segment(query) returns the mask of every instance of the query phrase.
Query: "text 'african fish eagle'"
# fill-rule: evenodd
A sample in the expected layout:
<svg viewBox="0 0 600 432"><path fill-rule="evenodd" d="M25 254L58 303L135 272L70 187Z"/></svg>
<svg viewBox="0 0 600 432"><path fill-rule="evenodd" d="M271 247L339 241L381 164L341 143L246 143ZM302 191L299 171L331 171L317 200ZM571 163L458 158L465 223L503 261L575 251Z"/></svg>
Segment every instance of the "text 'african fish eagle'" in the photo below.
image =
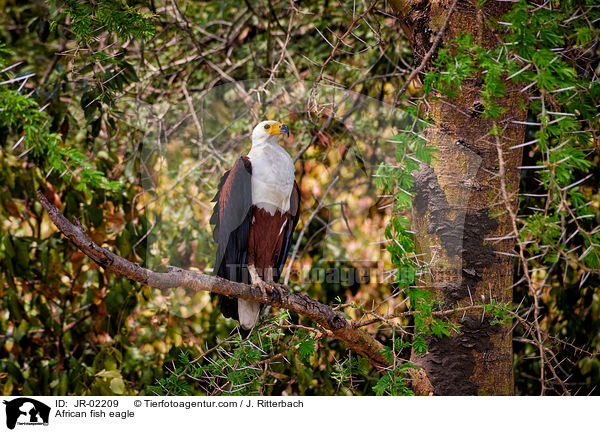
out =
<svg viewBox="0 0 600 432"><path fill-rule="evenodd" d="M278 143L278 137L282 134L290 134L287 126L275 121L263 121L254 128L252 135L252 147L247 156L241 156L230 170L223 175L218 186L218 191L213 201L216 201L210 221L214 226L213 236L218 245L216 259L215 274L228 280L261 286L270 291L270 286L278 282L291 245L293 232L299 217L299 189L295 180L293 159ZM262 305L258 303L219 295L219 306L224 316L239 321L242 333L246 336L257 323Z"/></svg>

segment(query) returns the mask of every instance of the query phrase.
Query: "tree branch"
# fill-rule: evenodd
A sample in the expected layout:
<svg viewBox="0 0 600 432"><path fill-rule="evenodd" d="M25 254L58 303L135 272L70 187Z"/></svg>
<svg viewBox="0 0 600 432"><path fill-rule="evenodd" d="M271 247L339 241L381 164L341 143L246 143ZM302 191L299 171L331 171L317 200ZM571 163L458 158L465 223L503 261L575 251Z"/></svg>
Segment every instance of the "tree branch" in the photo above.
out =
<svg viewBox="0 0 600 432"><path fill-rule="evenodd" d="M382 353L383 346L369 334L362 330L354 327L349 321L329 307L305 295L284 292L281 298L274 299L259 287L253 287L214 276L194 272L175 267L168 266L166 273L155 272L123 258L96 244L87 237L85 230L77 220L72 224L39 190L37 194L42 205L58 229L67 237L84 253L99 265L140 283L163 290L178 287L183 287L196 291L206 291L280 307L309 318L331 332L334 337L342 341L360 355L368 359L370 363L379 369L388 368L390 364Z"/></svg>

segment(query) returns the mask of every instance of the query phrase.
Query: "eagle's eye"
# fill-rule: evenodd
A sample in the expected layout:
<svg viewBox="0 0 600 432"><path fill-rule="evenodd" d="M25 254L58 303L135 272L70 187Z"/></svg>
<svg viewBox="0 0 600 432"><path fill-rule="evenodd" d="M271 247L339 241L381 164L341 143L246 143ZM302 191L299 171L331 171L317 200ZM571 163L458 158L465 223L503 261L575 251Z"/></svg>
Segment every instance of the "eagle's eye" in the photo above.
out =
<svg viewBox="0 0 600 432"><path fill-rule="evenodd" d="M264 126L265 131L266 130L270 128L270 125L268 124Z"/></svg>

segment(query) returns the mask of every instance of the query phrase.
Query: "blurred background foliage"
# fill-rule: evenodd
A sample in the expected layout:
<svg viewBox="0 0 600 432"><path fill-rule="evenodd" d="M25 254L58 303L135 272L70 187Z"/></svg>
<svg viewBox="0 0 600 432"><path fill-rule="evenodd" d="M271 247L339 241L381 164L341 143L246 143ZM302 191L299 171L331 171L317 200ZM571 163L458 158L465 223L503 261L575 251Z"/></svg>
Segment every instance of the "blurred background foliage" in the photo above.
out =
<svg viewBox="0 0 600 432"><path fill-rule="evenodd" d="M215 249L208 221L218 180L240 154L248 152L251 127L264 118L282 119L293 132L283 144L296 159L296 176L302 191L302 211L289 278L291 288L334 306L356 320L367 310L387 313L405 300L387 274L391 260L385 250L384 231L392 210L392 197L379 195L372 176L380 161L395 161L387 140L412 119L406 114L386 115L411 67L412 55L399 23L381 3L362 20L358 18L371 4L318 1L195 2L113 0L26 2L4 0L0 20L0 222L0 383L3 395L122 394L405 394L404 383L383 377L308 320L272 309L248 341L241 344L233 322L222 318L209 294L174 290L169 296L102 270L55 230L35 197L38 189L70 219L78 218L92 240L131 260L153 268L175 265L210 273ZM584 282L575 259L552 273L552 288L544 295L545 313L544 328L555 340L563 371L575 390L590 394L600 382L600 324L598 272L591 272ZM535 349L517 330L515 346L516 392L528 395L539 390L539 361ZM404 319L406 334L375 323L366 329L403 358L410 356L410 319ZM597 211L595 224L600 224L599 157L595 152L580 188ZM298 275L310 273L335 274L340 267L348 274L377 276L304 284ZM535 194L534 171L523 171L522 192ZM338 100L342 87L354 91L347 100ZM421 97L421 89L410 85L408 97ZM523 209L537 205L533 196L522 202ZM355 20L351 36L337 42ZM534 149L525 156L531 162L539 156ZM528 297L517 289L515 303ZM599 37L594 28L589 40Z"/></svg>

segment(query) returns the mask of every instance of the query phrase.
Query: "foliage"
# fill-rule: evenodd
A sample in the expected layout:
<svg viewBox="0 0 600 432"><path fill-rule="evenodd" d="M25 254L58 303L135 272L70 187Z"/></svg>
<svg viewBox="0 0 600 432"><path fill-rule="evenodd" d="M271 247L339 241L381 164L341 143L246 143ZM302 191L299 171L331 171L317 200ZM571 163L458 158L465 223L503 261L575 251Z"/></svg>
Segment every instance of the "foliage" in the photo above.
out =
<svg viewBox="0 0 600 432"><path fill-rule="evenodd" d="M69 17L71 24L71 28L80 43L93 43L96 38L106 31L124 41L148 39L154 35L155 28L151 20L156 16L151 13L145 13L138 8L132 7L118 0L102 0L95 2L87 2L76 0L52 0L49 2L50 10L51 26L55 27L65 16Z"/></svg>
<svg viewBox="0 0 600 432"><path fill-rule="evenodd" d="M55 132L51 131L51 119L47 112L30 96L20 94L21 85L14 90L11 85L15 87L19 84L24 84L29 74L14 76L3 58L0 58L0 67L3 71L0 75L0 79L6 85L0 86L0 104L5 108L0 111L0 122L6 130L19 133L21 137L15 146L23 150L20 157L30 153L29 159L35 162L45 171L49 172L54 171L67 175L68 180L72 179L73 174L77 174L79 182L78 187L81 191L86 185L115 189L120 184L114 181L110 181L99 171L95 169L86 161L86 157L76 148L69 148L62 145L60 134ZM7 171L5 180L9 186L15 181ZM8 50L0 46L0 55L7 56Z"/></svg>
<svg viewBox="0 0 600 432"><path fill-rule="evenodd" d="M219 86L229 81L268 77L284 51L297 53L281 64L278 76L311 79L319 75L314 63L323 63L330 56L330 46L300 35L328 28L325 37L347 29L348 11L321 1L311 6L317 14L290 14L288 3L260 2L249 6L237 2L163 3L104 0L91 2L58 0L45 3L16 3L9 0L1 16L0 36L8 46L3 53L0 122L1 168L0 284L2 307L0 318L0 380L4 394L142 394L167 391L171 394L204 393L198 381L182 373L205 346L216 347L201 363L205 373L227 353L234 352L241 363L250 365L284 352L284 357L274 364L264 363L271 384L264 392L309 394L370 393L378 375L372 368L365 369L362 385L339 386L332 376L336 358L344 359L347 352L340 343L296 330L312 323L288 316L281 331L269 326L252 340L264 343L273 332L279 338L258 357L254 347L229 335L235 324L220 317L209 295L174 291L170 298L104 271L79 252L53 229L34 195L39 188L70 219L76 217L94 240L126 258L160 268L163 259L202 271L209 270L215 253L207 218L220 173L244 150L248 118L233 123L225 135L227 143L219 147L227 161L178 141L167 167L169 183L154 191L143 191L162 157L147 151L151 126L136 117L143 105L158 109L148 113L151 121L172 115L189 119L189 112L171 113L166 107L188 106L184 92L219 95ZM392 97L387 81L399 81L397 46L376 32L381 26L357 25L353 32L356 36L327 68L327 79L335 76L371 96ZM303 156L300 165L317 198L326 188L320 179L322 167L336 166L337 142L346 145L352 138L334 123ZM325 259L317 246L323 226L318 222L307 228L299 258L330 271L332 259L339 264L347 251L336 237ZM317 134L307 120L296 120L298 150ZM163 196L170 207L154 219L148 201ZM326 286L345 298L358 292L335 280ZM152 235L157 223L167 244L157 253ZM225 100L214 100L211 113L218 114L230 109ZM307 294L325 298L325 285L314 284ZM203 120L207 131L217 134L223 125ZM293 34L285 50L281 48L291 18ZM349 153L364 164L366 160L356 145ZM386 215L378 210L372 217L375 227ZM357 200L332 190L333 199ZM380 78L363 80L367 69ZM364 302L377 293L363 290ZM314 127L323 128L323 120L315 117ZM241 384L243 376L233 374L230 378ZM237 392L257 392L252 386ZM189 160L206 162L200 168ZM306 200L306 211L316 204ZM260 117L274 113L261 111ZM376 248L365 247L364 254Z"/></svg>
<svg viewBox="0 0 600 432"><path fill-rule="evenodd" d="M277 110L283 99L274 98L277 78L294 82L296 90L322 75L321 82L353 89L390 104L404 79L408 42L400 38L396 20L385 12L370 14L356 26L321 74L321 66L332 56L332 44L349 28L353 5L334 5L327 1L301 2L176 2L54 0L44 3L8 1L0 19L0 38L5 41L0 62L0 382L3 394L409 394L407 352L426 349L425 335L441 336L455 331L437 311L437 303L413 284L417 274L427 269L416 259L407 211L411 203L412 171L435 155L420 135L419 105L407 105L408 128L398 121L392 134L380 113L365 113L361 119L348 119L340 107L339 121L327 122L333 104ZM597 8L562 1L559 9L533 11L522 1L505 18L504 46L490 53L465 37L438 52L435 68L426 75L425 89L450 94L476 71L485 70L484 113L493 117L498 111L493 99L504 91L506 77L529 85L531 108L526 164L540 167L525 171L522 184L520 236L544 310L545 345L561 359L561 376L574 374L573 387L589 393L598 383L598 320L599 214L597 138L597 27ZM271 310L249 339L241 340L208 294L174 291L170 297L103 271L52 229L34 194L39 189L71 219L77 218L96 242L133 261L156 267L171 263L209 272L215 252L208 221L218 177L247 148L248 120L276 115L289 117L293 132L298 174L304 205L299 231L306 223L294 267L329 272L358 257L393 268L393 278L346 284L340 281L292 282L291 287L328 303L338 296L337 309L352 319L376 319L366 329L383 342L394 369L380 373L306 319ZM517 329L515 362L518 392L529 394L538 390L539 360L526 359L536 352L525 320ZM516 286L520 307L493 303L477 304L500 321L520 316L533 304L528 285ZM242 91L262 102L256 112L234 111L231 95ZM195 105L201 129L215 147L194 145L200 133L188 108L198 94L210 103ZM390 143L395 148L372 181L372 164ZM379 306L396 307L406 299L411 308L386 319ZM165 182L149 192L145 187L162 168L167 174ZM150 144L174 141L168 160ZM386 254L379 256L379 227L384 227ZM246 79L259 79L264 91L242 86ZM365 175L359 178L341 163L350 160ZM355 135L356 130L377 130L378 138ZM342 180L329 191L328 200L319 204L336 175ZM377 201L368 198L378 188L389 196ZM150 106L147 124L140 120L143 106ZM151 204L167 203L152 215ZM594 60L577 61L587 51ZM348 218L351 236L342 232ZM186 134L174 136L178 125Z"/></svg>
<svg viewBox="0 0 600 432"><path fill-rule="evenodd" d="M36 191L41 188L52 202L62 208L67 218L75 217L88 228L90 235L100 243L107 242L118 253L131 259L145 255L144 244L132 245L131 240L147 229L145 217L133 212L134 217L126 219L125 214L132 214L132 201L138 192L135 168L123 166L118 145L108 145L91 157L90 146L101 131L92 122L81 120L89 117L64 104L64 95L76 99L75 86L71 87L64 70L58 63L56 80L30 91L28 84L34 75L35 65L9 64L15 54L18 44L11 48L3 48L0 60L0 140L1 190L0 211L3 223L0 233L0 287L2 302L0 367L7 372L0 375L4 394L130 394L132 381L147 387L158 373L151 366L156 365L160 355L142 351L129 340L143 341L138 332L129 328L128 317L136 307L138 289L128 281L107 277L95 264L91 263L64 238L49 235L48 222L37 200ZM31 20L30 33L21 43L44 42L52 32L60 33L48 20L35 14L36 5L10 8ZM69 122L80 123L83 132L90 123L89 134L69 134ZM84 92L81 107L89 112ZM140 324L148 317L140 317Z"/></svg>

